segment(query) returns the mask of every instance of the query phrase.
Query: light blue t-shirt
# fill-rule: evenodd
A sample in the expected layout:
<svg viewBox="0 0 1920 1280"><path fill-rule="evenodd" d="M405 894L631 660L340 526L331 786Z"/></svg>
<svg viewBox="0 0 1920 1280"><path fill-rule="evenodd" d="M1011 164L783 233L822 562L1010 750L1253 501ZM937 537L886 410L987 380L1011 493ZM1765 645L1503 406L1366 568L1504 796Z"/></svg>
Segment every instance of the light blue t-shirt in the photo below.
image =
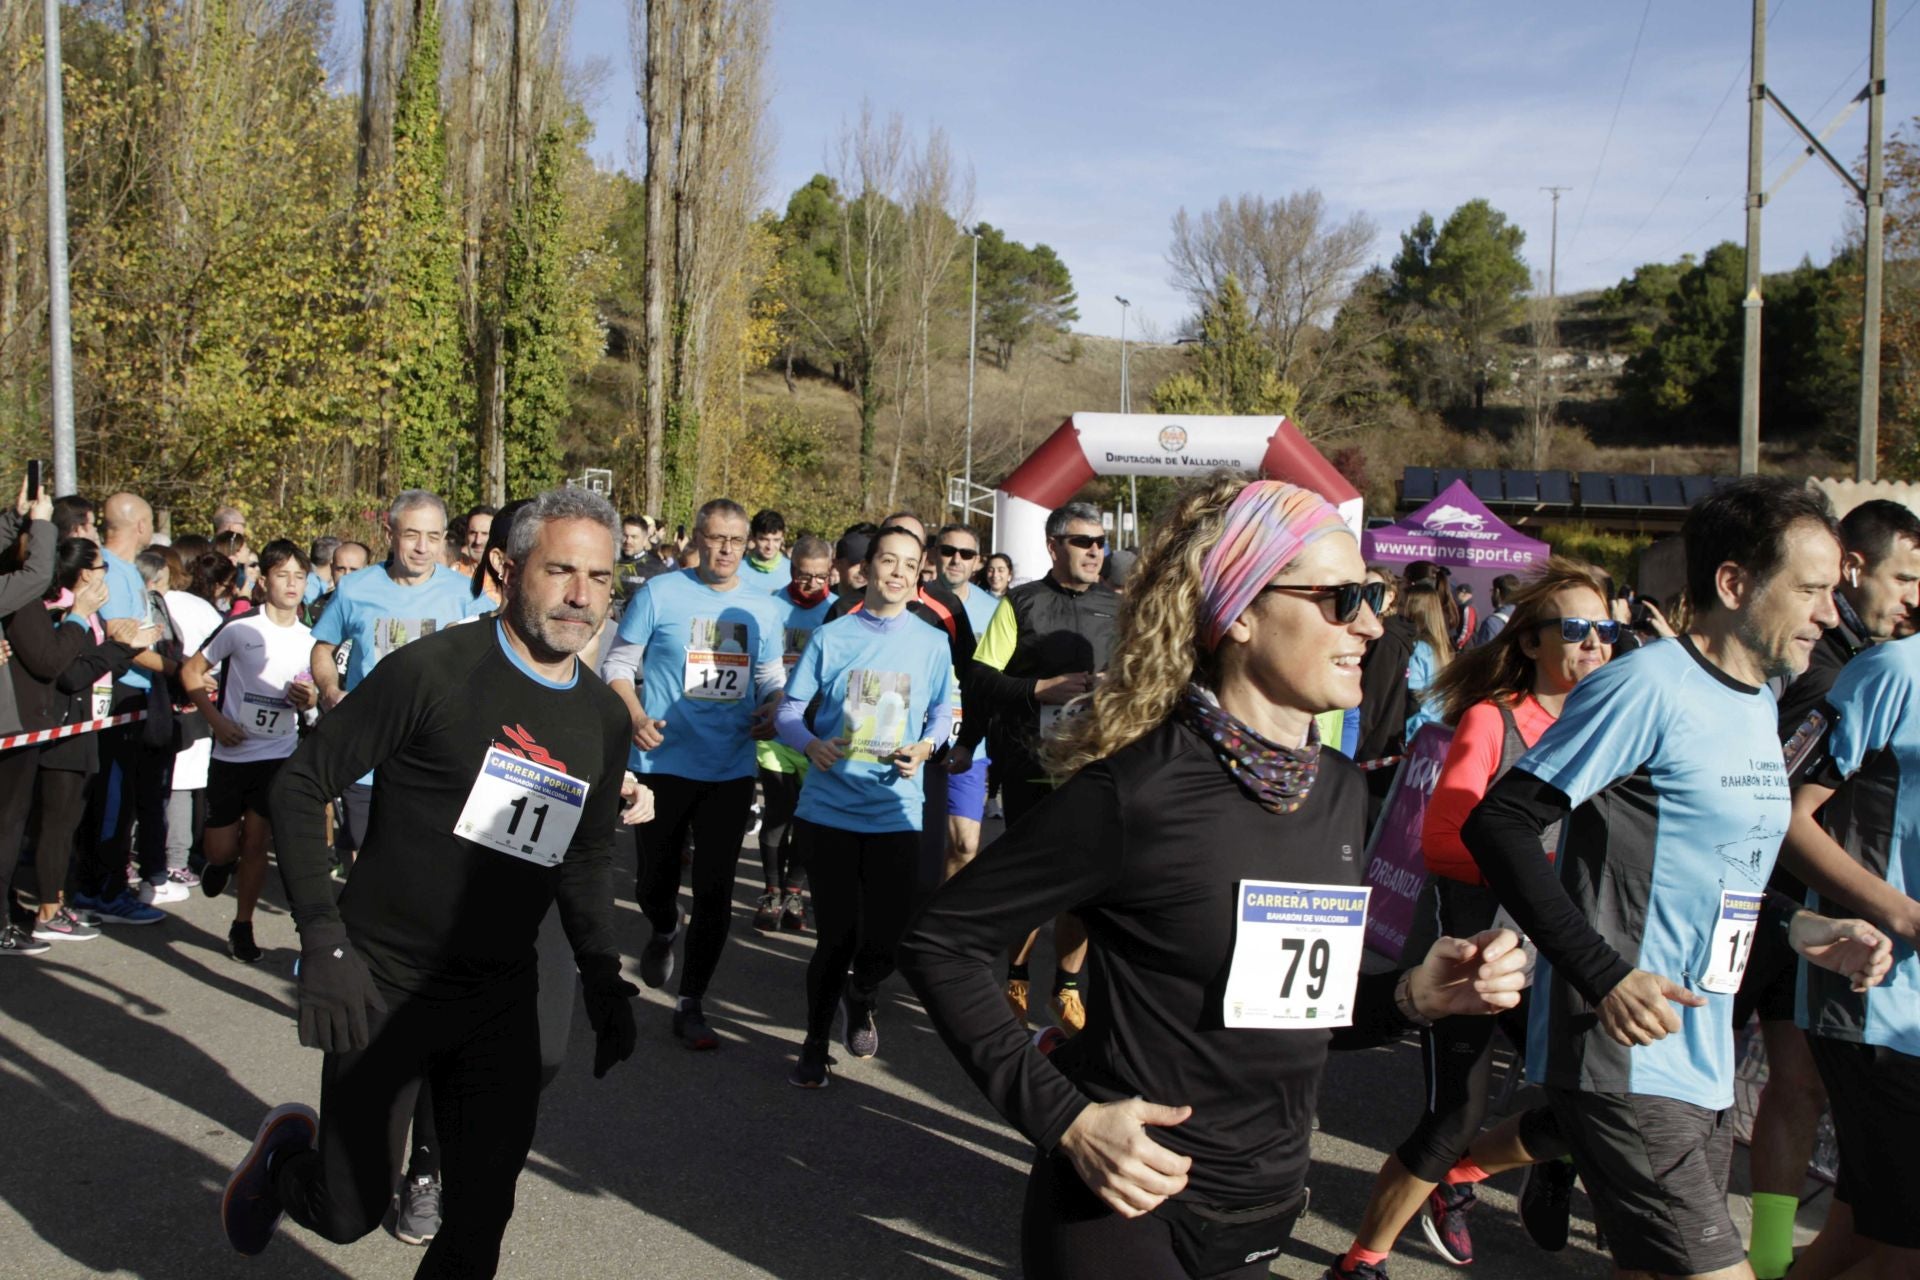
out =
<svg viewBox="0 0 1920 1280"><path fill-rule="evenodd" d="M1420 697L1421 692L1428 689L1437 677L1435 651L1426 640L1418 640L1409 659L1407 678L1410 710L1405 727L1406 740L1410 742L1424 724L1440 722L1443 700L1437 696Z"/></svg>
<svg viewBox="0 0 1920 1280"><path fill-rule="evenodd" d="M753 776L756 766L751 720L757 706L780 686L781 659L786 609L766 593L743 581L729 590L719 591L705 583L694 569L656 575L629 603L616 634L622 642L643 646L639 696L646 716L666 722L662 744L651 751L633 750L631 767L637 772L718 781Z"/></svg>
<svg viewBox="0 0 1920 1280"><path fill-rule="evenodd" d="M1822 770L1812 779L1826 786L1845 778L1820 814L1822 824L1861 865L1909 897L1920 895L1920 640L1910 639L1880 643L1851 659L1839 674L1822 710L1833 722L1826 742L1832 770ZM1920 953L1897 936L1893 938L1894 967L1881 984L1862 994L1851 991L1848 977L1802 963L1799 976L1798 1022L1814 1035L1887 1047L1920 1057ZM1809 905L1825 914L1850 918L1858 913L1809 893Z"/></svg>
<svg viewBox="0 0 1920 1280"><path fill-rule="evenodd" d="M309 604L318 599L327 588L317 572L310 571L307 575L303 590L302 603Z"/></svg>
<svg viewBox="0 0 1920 1280"><path fill-rule="evenodd" d="M109 594L98 615L103 621L125 618L135 619L144 624L151 620L151 607L144 578L136 565L117 556L103 546L102 553L106 567L106 578ZM146 690L151 687L149 673L134 665L117 678L118 682L135 689Z"/></svg>
<svg viewBox="0 0 1920 1280"><path fill-rule="evenodd" d="M1674 1006L1682 1030L1648 1046L1625 1048L1604 1035L1583 997L1541 957L1535 979L1529 1031L1529 1077L1554 1087L1663 1096L1718 1111L1733 1105L1734 1060L1731 1008L1739 981L1721 952L1750 950L1761 898L1792 812L1772 691L1740 683L1713 666L1684 638L1658 640L1601 667L1573 689L1560 716L1515 767L1564 792L1576 810L1564 825L1555 870L1573 902L1625 961L1706 997L1703 1008Z"/></svg>
<svg viewBox="0 0 1920 1280"><path fill-rule="evenodd" d="M494 606L485 596L473 597L470 580L441 565L419 586L401 586L381 566L354 573L342 582L312 630L314 641L338 646L352 640L344 688L350 693L381 659L411 641L418 640L467 616L491 611Z"/></svg>
<svg viewBox="0 0 1920 1280"><path fill-rule="evenodd" d="M770 569L763 571L755 567L750 558L743 556L737 571L737 577L743 588L755 589L771 594L776 593L790 585L792 575L790 558L782 555Z"/></svg>
<svg viewBox="0 0 1920 1280"><path fill-rule="evenodd" d="M800 707L818 695L821 701L811 727L814 736L831 740L848 737L842 760L830 770L811 769L803 784L795 815L817 824L862 833L918 831L922 826L925 763L909 778L903 778L889 756L923 739L944 741L959 694L946 633L906 613L882 620L855 612L817 628L787 682L786 697Z"/></svg>
<svg viewBox="0 0 1920 1280"><path fill-rule="evenodd" d="M1000 597L996 597L977 584L969 584L966 595L962 602L976 638L985 635L988 623L1002 602Z"/></svg>

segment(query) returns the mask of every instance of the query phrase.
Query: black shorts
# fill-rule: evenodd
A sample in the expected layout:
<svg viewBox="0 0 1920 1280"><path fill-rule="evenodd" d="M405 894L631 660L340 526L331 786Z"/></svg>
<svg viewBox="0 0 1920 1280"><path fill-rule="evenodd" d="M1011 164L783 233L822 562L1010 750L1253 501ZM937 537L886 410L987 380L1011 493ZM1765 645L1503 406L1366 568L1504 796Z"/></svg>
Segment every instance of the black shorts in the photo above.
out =
<svg viewBox="0 0 1920 1280"><path fill-rule="evenodd" d="M216 829L240 822L245 813L250 812L264 818L269 816L268 792L285 759L242 762L228 762L215 759L209 763L206 827Z"/></svg>
<svg viewBox="0 0 1920 1280"><path fill-rule="evenodd" d="M1799 956L1793 951L1785 929L1761 928L1756 936L1733 1008L1734 1029L1737 1033L1755 1013L1762 1022L1792 1022L1795 1018L1797 979Z"/></svg>
<svg viewBox="0 0 1920 1280"><path fill-rule="evenodd" d="M1915 1134L1920 1134L1920 1058L1891 1048L1810 1035L1807 1040L1828 1095L1841 1158L1836 1197L1852 1208L1856 1233L1867 1240L1902 1249L1920 1249L1920 1225L1912 1166Z"/></svg>
<svg viewBox="0 0 1920 1280"><path fill-rule="evenodd" d="M1574 1162L1619 1268L1682 1276L1708 1273L1743 1263L1747 1252L1728 1210L1726 1194L1732 1150L1730 1113L1645 1094L1602 1093L1549 1088L1546 1093L1572 1150Z"/></svg>

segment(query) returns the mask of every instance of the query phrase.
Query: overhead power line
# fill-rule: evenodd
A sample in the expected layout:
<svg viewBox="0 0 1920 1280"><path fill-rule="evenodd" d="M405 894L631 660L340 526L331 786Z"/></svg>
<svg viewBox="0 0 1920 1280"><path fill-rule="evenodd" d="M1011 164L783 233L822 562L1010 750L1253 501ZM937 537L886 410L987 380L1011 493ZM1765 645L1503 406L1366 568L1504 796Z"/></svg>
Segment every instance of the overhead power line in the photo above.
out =
<svg viewBox="0 0 1920 1280"><path fill-rule="evenodd" d="M1570 247L1577 242L1602 171L1630 81L1652 5L1652 0L1647 0L1635 37L1627 66L1598 159L1593 177L1588 186L1587 193L1570 239Z"/></svg>

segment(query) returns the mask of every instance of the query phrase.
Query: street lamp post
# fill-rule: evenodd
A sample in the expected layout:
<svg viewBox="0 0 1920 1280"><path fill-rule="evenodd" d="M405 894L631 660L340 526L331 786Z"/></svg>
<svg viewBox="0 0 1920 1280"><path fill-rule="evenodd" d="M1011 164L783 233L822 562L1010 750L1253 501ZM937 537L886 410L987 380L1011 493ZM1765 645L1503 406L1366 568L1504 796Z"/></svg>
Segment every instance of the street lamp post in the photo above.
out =
<svg viewBox="0 0 1920 1280"><path fill-rule="evenodd" d="M976 227L966 232L972 242L972 261L970 279L969 355L966 413L963 512L970 519L972 514L973 492L973 444L975 373L977 350L977 286L979 233Z"/></svg>
<svg viewBox="0 0 1920 1280"><path fill-rule="evenodd" d="M71 366L71 334L66 200L61 36L59 0L44 0L44 54L47 193L50 379L53 447L51 487L53 494L73 493L78 489Z"/></svg>
<svg viewBox="0 0 1920 1280"><path fill-rule="evenodd" d="M1121 344L1121 413L1130 413L1130 388L1126 334L1127 320L1131 305L1130 301L1116 294L1114 299L1122 305ZM1132 537L1137 548L1139 539L1137 489L1137 477L1129 476L1129 504L1132 514Z"/></svg>

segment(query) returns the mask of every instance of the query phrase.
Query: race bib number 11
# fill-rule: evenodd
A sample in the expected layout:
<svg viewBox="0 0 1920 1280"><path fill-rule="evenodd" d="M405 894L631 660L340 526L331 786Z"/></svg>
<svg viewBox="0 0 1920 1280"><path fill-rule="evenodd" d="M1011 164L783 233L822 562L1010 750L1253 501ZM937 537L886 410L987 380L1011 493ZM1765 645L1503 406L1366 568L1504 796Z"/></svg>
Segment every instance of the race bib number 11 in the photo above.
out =
<svg viewBox="0 0 1920 1280"><path fill-rule="evenodd" d="M589 787L586 781L491 747L454 828L457 836L541 866L556 866L563 858L579 823Z"/></svg>
<svg viewBox="0 0 1920 1280"><path fill-rule="evenodd" d="M1226 1027L1264 1029L1333 1028L1351 1025L1371 888L1242 880L1238 885L1236 936L1223 1003L1223 1020Z"/></svg>

